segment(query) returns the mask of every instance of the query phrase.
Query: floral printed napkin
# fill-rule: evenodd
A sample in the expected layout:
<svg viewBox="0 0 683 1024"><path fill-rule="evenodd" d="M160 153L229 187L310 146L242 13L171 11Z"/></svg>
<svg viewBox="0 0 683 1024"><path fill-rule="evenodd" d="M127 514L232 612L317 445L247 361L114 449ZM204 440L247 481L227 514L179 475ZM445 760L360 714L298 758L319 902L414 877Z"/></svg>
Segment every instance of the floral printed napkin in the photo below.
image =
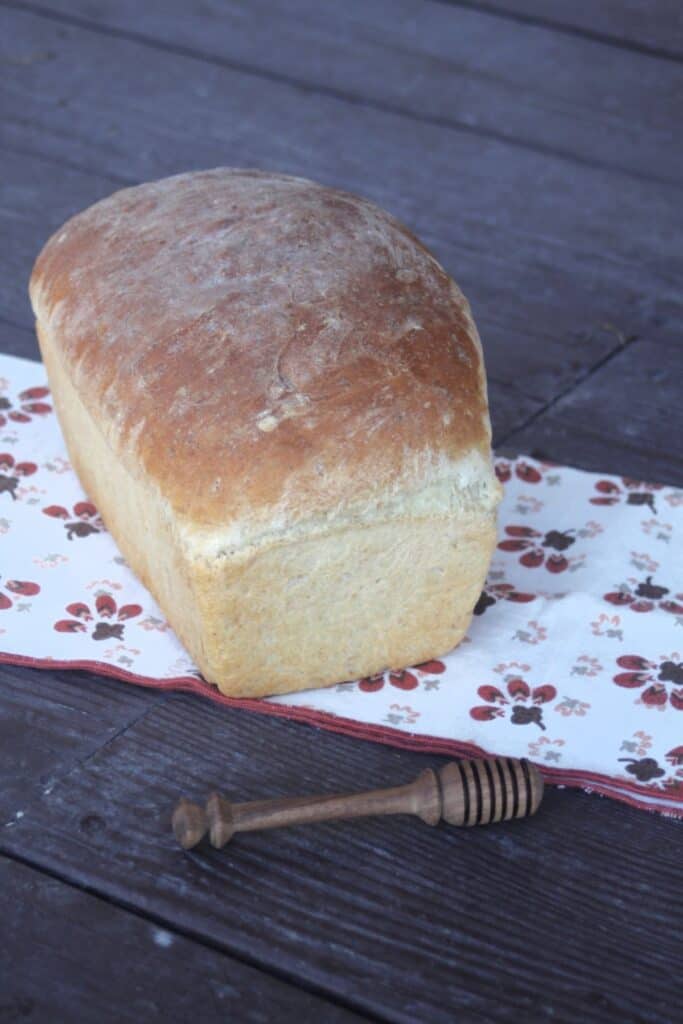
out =
<svg viewBox="0 0 683 1024"><path fill-rule="evenodd" d="M230 700L204 682L153 600L127 566L70 467L41 364L0 355L0 660L19 664L82 667L151 687L189 690L225 704L314 723L325 728L404 747L455 755L489 753L528 757L540 766L548 782L578 786L639 806L683 818L683 490L627 479L591 474L527 459L497 460L496 469L505 489L497 549L466 640L454 652L419 665L327 688L263 700Z"/></svg>

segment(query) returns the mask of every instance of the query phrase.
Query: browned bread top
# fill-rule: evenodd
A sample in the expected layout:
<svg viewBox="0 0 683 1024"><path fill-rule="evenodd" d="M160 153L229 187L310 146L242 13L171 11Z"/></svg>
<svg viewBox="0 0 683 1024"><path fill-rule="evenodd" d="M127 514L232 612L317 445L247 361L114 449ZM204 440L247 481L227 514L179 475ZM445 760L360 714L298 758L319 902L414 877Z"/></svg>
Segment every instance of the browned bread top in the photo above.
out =
<svg viewBox="0 0 683 1024"><path fill-rule="evenodd" d="M425 483L451 479L453 467L472 454L488 459L490 438L481 350L465 298L424 246L395 219L363 199L298 178L257 171L218 169L173 177L121 191L74 217L47 242L34 267L30 291L38 322L55 339L78 390L115 451L134 472L143 471L182 520L209 528L236 521L269 522L281 515L294 522L373 502L378 495L405 494Z"/></svg>

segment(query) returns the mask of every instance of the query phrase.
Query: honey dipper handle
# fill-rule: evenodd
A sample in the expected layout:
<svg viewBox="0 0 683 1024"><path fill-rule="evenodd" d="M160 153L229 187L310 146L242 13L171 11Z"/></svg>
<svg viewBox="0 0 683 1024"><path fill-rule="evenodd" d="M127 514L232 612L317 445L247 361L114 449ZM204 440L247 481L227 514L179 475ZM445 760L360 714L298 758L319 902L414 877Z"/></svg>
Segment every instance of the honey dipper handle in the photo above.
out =
<svg viewBox="0 0 683 1024"><path fill-rule="evenodd" d="M291 825L378 815L402 813L417 814L430 825L438 823L440 816L440 796L438 783L434 772L426 770L411 784L391 788L346 795L339 794L266 800L232 804L216 793L209 798L206 808L211 841L214 846L221 847L237 832L254 831Z"/></svg>
<svg viewBox="0 0 683 1024"><path fill-rule="evenodd" d="M442 819L453 825L471 826L530 816L538 809L543 793L543 780L537 769L525 760L500 757L448 763L435 772L427 769L408 785L347 795L332 795L264 800L233 804L216 792L209 797L205 811L184 799L177 805L173 819L174 832L181 845L187 849L197 844L208 830L212 845L221 849L236 832L250 831L338 819L401 813L418 815L426 824L435 825Z"/></svg>

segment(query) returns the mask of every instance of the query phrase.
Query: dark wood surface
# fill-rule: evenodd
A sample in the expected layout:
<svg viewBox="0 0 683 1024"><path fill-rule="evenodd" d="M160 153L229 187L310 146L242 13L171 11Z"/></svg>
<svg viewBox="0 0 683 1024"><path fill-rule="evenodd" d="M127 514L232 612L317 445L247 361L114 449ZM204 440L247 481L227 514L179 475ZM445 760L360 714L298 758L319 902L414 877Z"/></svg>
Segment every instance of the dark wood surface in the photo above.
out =
<svg viewBox="0 0 683 1024"><path fill-rule="evenodd" d="M363 193L397 214L424 238L469 294L485 342L496 443L502 450L534 452L570 464L683 484L682 202L680 115L683 85L681 7L672 0L535 3L531 0L450 3L374 0L322 5L306 0L201 1L61 0L43 4L0 1L0 270L0 350L37 357L25 287L38 247L67 216L120 186L194 167L232 164L279 168ZM154 693L83 672L50 672L0 667L0 1020L239 1020L528 1021L675 1021L680 1005L680 827L665 819L578 792L551 790L535 820L465 832L402 819L372 819L241 837L223 851L180 852L170 835L170 812L180 793L201 799L214 787L238 799L379 787L406 781L438 759L321 732L314 728L211 706L187 695Z"/></svg>
<svg viewBox="0 0 683 1024"><path fill-rule="evenodd" d="M559 32L575 35L630 49L636 52L668 59L680 59L683 55L683 9L677 0L574 0L570 3L560 0L464 0L443 0L443 2L462 8L471 8L527 24L550 27Z"/></svg>
<svg viewBox="0 0 683 1024"><path fill-rule="evenodd" d="M64 884L60 879L3 857L0 861L0 911L5 926L0 930L0 962L6 972L0 992L0 1018L3 1022L31 1020L69 1024L86 1021L101 1024L139 1024L144 1021L232 1019L263 1024L288 1019L316 1024L323 1020L341 1024L352 1024L363 1019L291 984L269 976L218 951L202 947L187 938L119 908L76 887Z"/></svg>

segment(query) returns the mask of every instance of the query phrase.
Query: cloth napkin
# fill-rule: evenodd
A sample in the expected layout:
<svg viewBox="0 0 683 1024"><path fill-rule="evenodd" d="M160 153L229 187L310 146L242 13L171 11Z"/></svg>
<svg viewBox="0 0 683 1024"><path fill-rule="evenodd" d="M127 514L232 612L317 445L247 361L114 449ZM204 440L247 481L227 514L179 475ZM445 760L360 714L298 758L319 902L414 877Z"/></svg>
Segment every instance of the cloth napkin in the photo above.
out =
<svg viewBox="0 0 683 1024"><path fill-rule="evenodd" d="M313 723L327 729L403 747L454 755L502 754L530 758L549 782L587 789L638 806L683 818L683 490L613 476L592 474L525 458L496 460L496 469L505 491L499 519L499 542L467 636L455 651L427 662L326 688L267 699L229 700L203 680L151 596L128 567L71 468L51 402L42 364L0 355L0 661L36 666L85 668L129 682L165 689L185 689L224 704Z"/></svg>

